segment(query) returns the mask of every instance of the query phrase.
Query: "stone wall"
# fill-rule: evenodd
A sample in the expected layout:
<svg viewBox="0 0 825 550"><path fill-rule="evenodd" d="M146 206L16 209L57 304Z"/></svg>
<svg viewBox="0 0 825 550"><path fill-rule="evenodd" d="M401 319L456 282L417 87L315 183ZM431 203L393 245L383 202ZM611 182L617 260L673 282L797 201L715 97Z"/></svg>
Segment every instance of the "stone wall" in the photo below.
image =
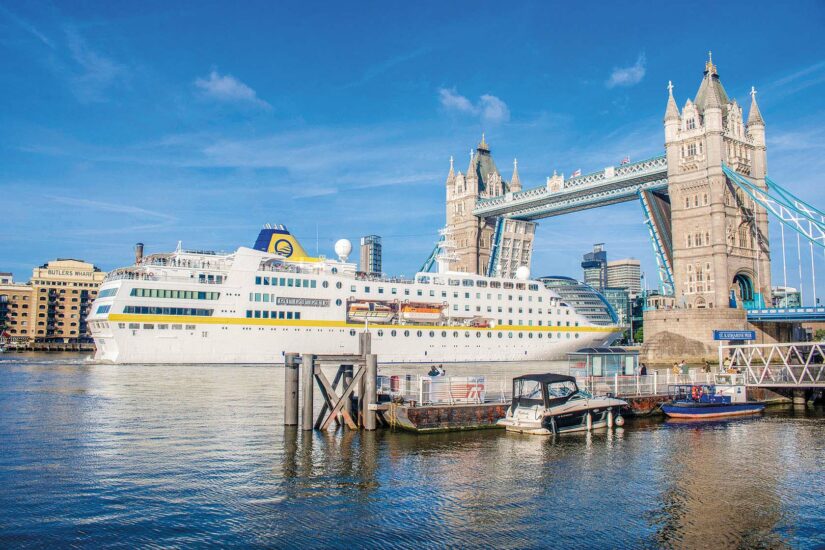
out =
<svg viewBox="0 0 825 550"><path fill-rule="evenodd" d="M640 352L640 361L653 365L660 364L671 364L682 360L694 364L706 361L718 362L718 342L713 339L713 330L750 330L755 329L747 323L745 310L717 308L717 309L687 309L653 310L644 312L644 324L645 340Z"/></svg>

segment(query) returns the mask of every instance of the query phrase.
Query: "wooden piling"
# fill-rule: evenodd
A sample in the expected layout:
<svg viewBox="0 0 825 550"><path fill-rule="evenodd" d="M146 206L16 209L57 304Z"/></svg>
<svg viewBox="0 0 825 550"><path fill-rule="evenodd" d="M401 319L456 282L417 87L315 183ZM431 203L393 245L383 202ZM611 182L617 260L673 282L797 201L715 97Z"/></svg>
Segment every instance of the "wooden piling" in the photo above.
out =
<svg viewBox="0 0 825 550"><path fill-rule="evenodd" d="M315 361L315 355L311 354L304 354L302 357L303 377L303 399L302 422L302 430L307 431L312 430L314 425L313 410L314 377Z"/></svg>
<svg viewBox="0 0 825 550"><path fill-rule="evenodd" d="M341 366L343 370L343 382L342 387L346 389L352 384L354 373L354 366L350 364L346 364ZM345 401L343 410L348 414L352 415L352 398L350 398Z"/></svg>
<svg viewBox="0 0 825 550"><path fill-rule="evenodd" d="M299 387L299 374L298 355L294 353L288 353L285 355L284 410L284 426L297 426L298 422L299 399L298 395Z"/></svg>
<svg viewBox="0 0 825 550"><path fill-rule="evenodd" d="M369 353L366 357L365 393L362 402L363 409L362 416L364 420L363 427L367 430L376 430L376 411L371 407L377 403L377 356Z"/></svg>

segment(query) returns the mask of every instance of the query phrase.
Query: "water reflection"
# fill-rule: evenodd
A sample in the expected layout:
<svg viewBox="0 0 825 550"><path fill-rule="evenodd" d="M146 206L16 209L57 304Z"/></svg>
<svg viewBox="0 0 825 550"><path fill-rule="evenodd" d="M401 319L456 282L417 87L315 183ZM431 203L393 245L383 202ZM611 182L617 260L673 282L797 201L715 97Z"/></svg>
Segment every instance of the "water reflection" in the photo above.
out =
<svg viewBox="0 0 825 550"><path fill-rule="evenodd" d="M282 369L255 367L116 367L58 360L18 359L0 368L0 483L0 546L204 545L216 541L235 546L378 547L396 546L607 547L722 547L823 546L824 493L820 469L825 457L825 423L820 409L792 409L758 418L696 424L636 420L621 428L551 438L486 431L420 436L383 430L364 434L346 431L308 432L282 427Z"/></svg>

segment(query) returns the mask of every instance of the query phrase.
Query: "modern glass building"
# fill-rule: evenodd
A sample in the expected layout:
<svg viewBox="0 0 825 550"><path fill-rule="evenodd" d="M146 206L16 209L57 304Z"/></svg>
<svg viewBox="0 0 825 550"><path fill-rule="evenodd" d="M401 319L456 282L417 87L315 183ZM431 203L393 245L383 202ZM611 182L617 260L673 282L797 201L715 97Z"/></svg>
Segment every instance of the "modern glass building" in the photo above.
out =
<svg viewBox="0 0 825 550"><path fill-rule="evenodd" d="M556 292L566 304L574 308L577 313L581 314L595 324L600 325L610 325L618 323L619 319L613 308L603 296L591 286L580 282L572 278L563 276L545 276L538 279L548 288Z"/></svg>
<svg viewBox="0 0 825 550"><path fill-rule="evenodd" d="M381 237L376 235L369 235L361 238L360 243L360 271L371 274L378 274L382 273L382 250Z"/></svg>
<svg viewBox="0 0 825 550"><path fill-rule="evenodd" d="M607 253L604 249L604 243L594 244L593 251L584 255L581 265L584 275L584 283L589 286L598 291L602 291L607 285Z"/></svg>

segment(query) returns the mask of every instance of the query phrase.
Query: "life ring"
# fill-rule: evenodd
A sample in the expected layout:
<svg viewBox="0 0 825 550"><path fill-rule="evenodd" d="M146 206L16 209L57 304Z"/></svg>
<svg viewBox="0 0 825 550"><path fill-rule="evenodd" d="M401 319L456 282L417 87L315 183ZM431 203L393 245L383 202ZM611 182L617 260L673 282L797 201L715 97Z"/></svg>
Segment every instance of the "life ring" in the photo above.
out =
<svg viewBox="0 0 825 550"><path fill-rule="evenodd" d="M691 395L693 400L698 400L700 395L699 390L697 386L693 386L691 391Z"/></svg>

